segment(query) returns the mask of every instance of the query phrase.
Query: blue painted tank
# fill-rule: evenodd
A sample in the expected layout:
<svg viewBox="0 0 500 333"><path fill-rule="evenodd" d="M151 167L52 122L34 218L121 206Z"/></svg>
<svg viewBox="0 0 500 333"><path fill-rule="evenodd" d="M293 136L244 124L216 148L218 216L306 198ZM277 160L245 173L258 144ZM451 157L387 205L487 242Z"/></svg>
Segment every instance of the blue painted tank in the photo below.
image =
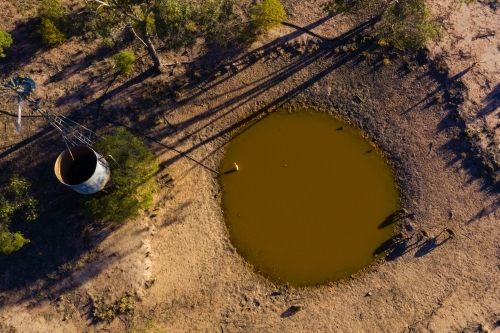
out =
<svg viewBox="0 0 500 333"><path fill-rule="evenodd" d="M84 194L92 194L97 192L104 188L110 177L110 169L106 160L99 154L92 149L86 146L74 146L61 153L57 159L54 168L55 174L59 181L79 193Z"/></svg>

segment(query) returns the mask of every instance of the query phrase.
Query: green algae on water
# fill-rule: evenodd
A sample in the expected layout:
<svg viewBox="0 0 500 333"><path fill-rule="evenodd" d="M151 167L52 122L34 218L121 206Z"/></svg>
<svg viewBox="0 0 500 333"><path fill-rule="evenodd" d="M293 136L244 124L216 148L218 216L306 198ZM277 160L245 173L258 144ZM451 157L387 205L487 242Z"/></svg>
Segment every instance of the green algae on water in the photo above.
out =
<svg viewBox="0 0 500 333"><path fill-rule="evenodd" d="M236 134L228 145L220 170L219 182L223 191L222 204L231 239L238 252L260 272L271 280L299 286L335 281L352 274L372 262L378 248L393 236L393 225L390 218L399 208L399 196L392 172L380 152L362 137L359 131L327 114L308 110L303 110L291 113L280 110L246 126ZM239 167L237 172L234 163Z"/></svg>

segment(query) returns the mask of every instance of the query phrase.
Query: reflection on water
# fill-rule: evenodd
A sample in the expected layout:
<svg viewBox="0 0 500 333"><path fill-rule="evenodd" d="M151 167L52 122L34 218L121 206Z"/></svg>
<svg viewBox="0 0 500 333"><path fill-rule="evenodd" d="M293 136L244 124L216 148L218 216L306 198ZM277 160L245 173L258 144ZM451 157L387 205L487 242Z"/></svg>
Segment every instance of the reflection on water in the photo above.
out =
<svg viewBox="0 0 500 333"><path fill-rule="evenodd" d="M357 130L329 115L309 110L290 113L277 111L243 129L228 145L225 157L221 165L219 182L223 190L222 203L232 242L242 256L255 266L256 270L275 281L286 282L296 286L316 284L337 280L353 273L373 261L374 251L393 236L393 214L399 207L399 197L391 170L376 149L360 136ZM240 170L234 172L228 172L235 169L236 162Z"/></svg>

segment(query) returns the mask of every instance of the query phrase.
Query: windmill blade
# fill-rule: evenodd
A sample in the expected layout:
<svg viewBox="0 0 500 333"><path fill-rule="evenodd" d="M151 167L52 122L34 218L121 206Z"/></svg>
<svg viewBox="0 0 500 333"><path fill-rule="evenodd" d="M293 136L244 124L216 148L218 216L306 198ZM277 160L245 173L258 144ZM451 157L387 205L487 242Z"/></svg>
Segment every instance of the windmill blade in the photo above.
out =
<svg viewBox="0 0 500 333"><path fill-rule="evenodd" d="M17 126L17 130L20 134L21 130L21 112L22 108L23 100L21 99L18 104L18 113Z"/></svg>

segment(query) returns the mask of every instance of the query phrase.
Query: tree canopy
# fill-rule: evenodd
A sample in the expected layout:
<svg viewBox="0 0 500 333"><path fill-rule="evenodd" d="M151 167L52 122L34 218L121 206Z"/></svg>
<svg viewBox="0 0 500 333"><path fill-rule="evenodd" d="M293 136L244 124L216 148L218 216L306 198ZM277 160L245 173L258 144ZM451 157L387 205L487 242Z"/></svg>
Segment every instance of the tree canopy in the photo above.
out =
<svg viewBox="0 0 500 333"><path fill-rule="evenodd" d="M24 238L20 232L10 232L9 227L12 219L15 213L22 211L24 211L24 218L29 221L37 219L37 214L35 208L37 202L28 193L28 189L31 184L24 178L15 175L11 177L8 185L0 191L0 253L9 254L20 249L25 244L29 242L29 240Z"/></svg>
<svg viewBox="0 0 500 333"><path fill-rule="evenodd" d="M168 49L177 49L181 47L193 45L198 37L203 37L208 41L218 41L231 32L228 26L233 17L233 10L234 0L208 0L197 3L184 0L89 0L88 5L94 16L92 27L99 35L110 40L115 39L126 29L130 30L148 52L154 64L155 68L160 69L162 63L155 45L159 44Z"/></svg>

